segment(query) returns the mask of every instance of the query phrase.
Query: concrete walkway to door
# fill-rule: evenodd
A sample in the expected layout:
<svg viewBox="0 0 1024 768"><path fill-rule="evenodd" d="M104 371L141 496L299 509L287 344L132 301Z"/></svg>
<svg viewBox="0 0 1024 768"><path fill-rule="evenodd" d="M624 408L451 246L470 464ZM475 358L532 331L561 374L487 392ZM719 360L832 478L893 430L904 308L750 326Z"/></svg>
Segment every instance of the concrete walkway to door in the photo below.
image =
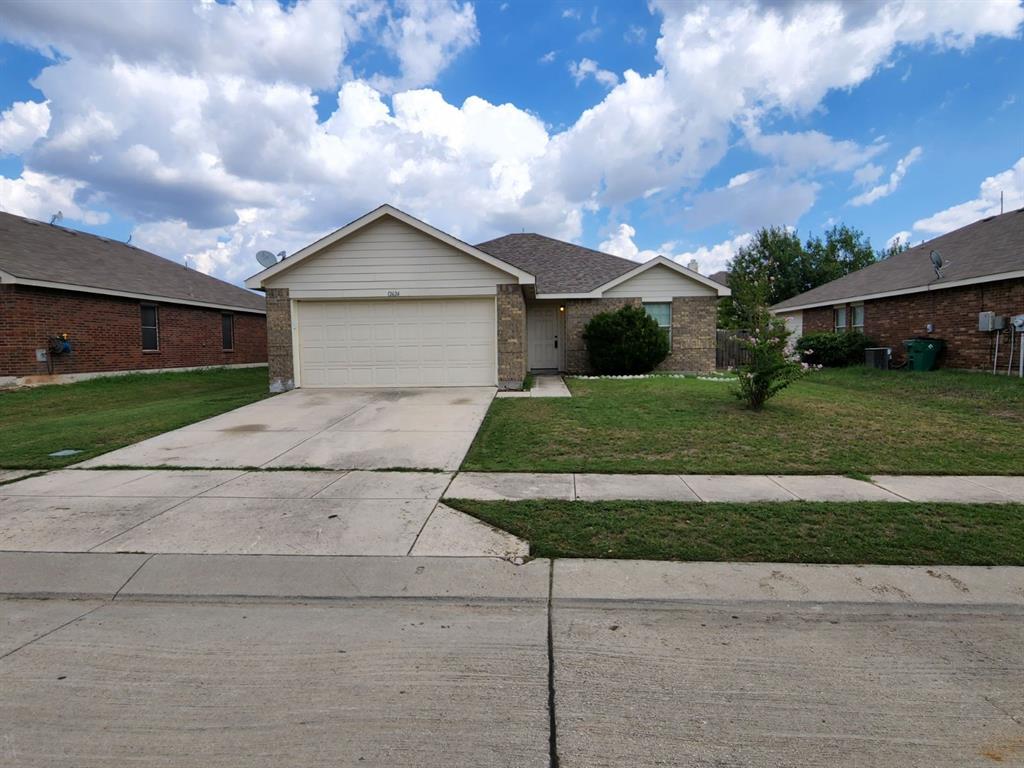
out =
<svg viewBox="0 0 1024 768"><path fill-rule="evenodd" d="M494 396L494 387L448 387L405 389L299 389L267 399L100 456L80 464L82 468L120 467L283 468L344 470L361 469L423 469L453 471L459 467Z"/></svg>

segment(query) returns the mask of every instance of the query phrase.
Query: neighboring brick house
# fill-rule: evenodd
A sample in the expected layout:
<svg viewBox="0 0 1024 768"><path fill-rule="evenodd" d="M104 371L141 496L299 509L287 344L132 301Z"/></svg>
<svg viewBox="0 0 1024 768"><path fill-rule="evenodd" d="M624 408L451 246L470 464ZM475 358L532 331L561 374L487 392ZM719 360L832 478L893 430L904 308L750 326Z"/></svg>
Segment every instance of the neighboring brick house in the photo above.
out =
<svg viewBox="0 0 1024 768"><path fill-rule="evenodd" d="M671 352L662 370L704 372L714 370L716 304L726 287L660 256L642 264L536 234L510 235L472 246L428 225L386 204L247 280L246 286L267 292L269 362L272 391L295 387L458 386L483 385L519 388L527 372L587 373L589 369L582 328L593 315L628 304L641 304L671 335Z"/></svg>
<svg viewBox="0 0 1024 768"><path fill-rule="evenodd" d="M1019 345L1010 343L1010 318L1024 314L1024 208L985 218L773 306L771 311L784 318L797 335L820 331L861 330L878 345L890 347L896 360L904 358L902 341L916 337L944 339L947 348L940 364L954 368L1007 370L1011 345L1014 350L1013 371L1017 372ZM984 311L1006 319L1006 327L999 332L979 329L979 316ZM930 256L933 251L940 255L943 265L937 275Z"/></svg>
<svg viewBox="0 0 1024 768"><path fill-rule="evenodd" d="M110 373L207 367L263 365L267 359L265 298L121 242L0 212L0 385L66 382Z"/></svg>

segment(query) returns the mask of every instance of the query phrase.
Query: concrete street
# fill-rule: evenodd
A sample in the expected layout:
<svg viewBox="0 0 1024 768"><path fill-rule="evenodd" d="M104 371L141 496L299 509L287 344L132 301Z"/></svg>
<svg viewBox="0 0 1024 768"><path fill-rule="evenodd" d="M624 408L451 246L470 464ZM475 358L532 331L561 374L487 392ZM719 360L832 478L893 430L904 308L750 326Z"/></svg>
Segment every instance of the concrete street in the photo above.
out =
<svg viewBox="0 0 1024 768"><path fill-rule="evenodd" d="M0 761L4 766L99 765L210 766L549 766L556 751L561 766L972 766L1024 764L1024 568L928 568L534 560L523 566L486 558L57 554L0 552Z"/></svg>

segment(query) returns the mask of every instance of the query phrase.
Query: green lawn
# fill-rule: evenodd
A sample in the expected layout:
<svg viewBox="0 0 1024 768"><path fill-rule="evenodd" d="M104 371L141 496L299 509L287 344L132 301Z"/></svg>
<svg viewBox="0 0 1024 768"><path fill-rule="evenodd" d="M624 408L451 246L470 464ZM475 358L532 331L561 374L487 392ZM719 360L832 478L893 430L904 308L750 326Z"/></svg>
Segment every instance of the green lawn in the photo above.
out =
<svg viewBox="0 0 1024 768"><path fill-rule="evenodd" d="M530 541L533 556L708 561L901 564L908 565L1024 565L1024 505L909 503L820 503L798 502L741 504L666 502L589 502L543 501L497 502L449 500L445 503Z"/></svg>
<svg viewBox="0 0 1024 768"><path fill-rule="evenodd" d="M814 372L769 402L761 413L749 411L731 394L735 384L663 377L638 380L567 380L573 399L495 399L462 468L485 471L708 473L812 473L1021 474L1020 448L1024 443L1024 381L978 373L939 371L929 373L887 372L858 368Z"/></svg>
<svg viewBox="0 0 1024 768"><path fill-rule="evenodd" d="M0 468L46 469L64 466L221 413L267 397L267 373L265 367L158 374L142 374L101 378L68 385L55 385L0 392ZM69 448L84 451L71 457L51 458L48 453Z"/></svg>

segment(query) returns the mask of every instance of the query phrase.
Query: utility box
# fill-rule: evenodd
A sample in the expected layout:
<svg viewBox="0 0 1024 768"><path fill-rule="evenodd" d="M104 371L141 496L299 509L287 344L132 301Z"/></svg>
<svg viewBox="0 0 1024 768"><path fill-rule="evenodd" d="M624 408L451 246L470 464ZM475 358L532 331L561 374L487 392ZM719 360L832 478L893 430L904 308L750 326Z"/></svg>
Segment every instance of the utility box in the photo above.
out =
<svg viewBox="0 0 1024 768"><path fill-rule="evenodd" d="M891 354L891 348L887 347L877 347L875 348L869 348L865 349L865 365L868 367L883 370L888 370L890 366Z"/></svg>
<svg viewBox="0 0 1024 768"><path fill-rule="evenodd" d="M946 343L942 340L927 338L917 338L903 341L907 356L908 369L915 371L931 371L937 367L937 360Z"/></svg>
<svg viewBox="0 0 1024 768"><path fill-rule="evenodd" d="M982 332L991 332L1003 330L1005 328L1006 318L998 315L992 311L979 312L978 330Z"/></svg>

